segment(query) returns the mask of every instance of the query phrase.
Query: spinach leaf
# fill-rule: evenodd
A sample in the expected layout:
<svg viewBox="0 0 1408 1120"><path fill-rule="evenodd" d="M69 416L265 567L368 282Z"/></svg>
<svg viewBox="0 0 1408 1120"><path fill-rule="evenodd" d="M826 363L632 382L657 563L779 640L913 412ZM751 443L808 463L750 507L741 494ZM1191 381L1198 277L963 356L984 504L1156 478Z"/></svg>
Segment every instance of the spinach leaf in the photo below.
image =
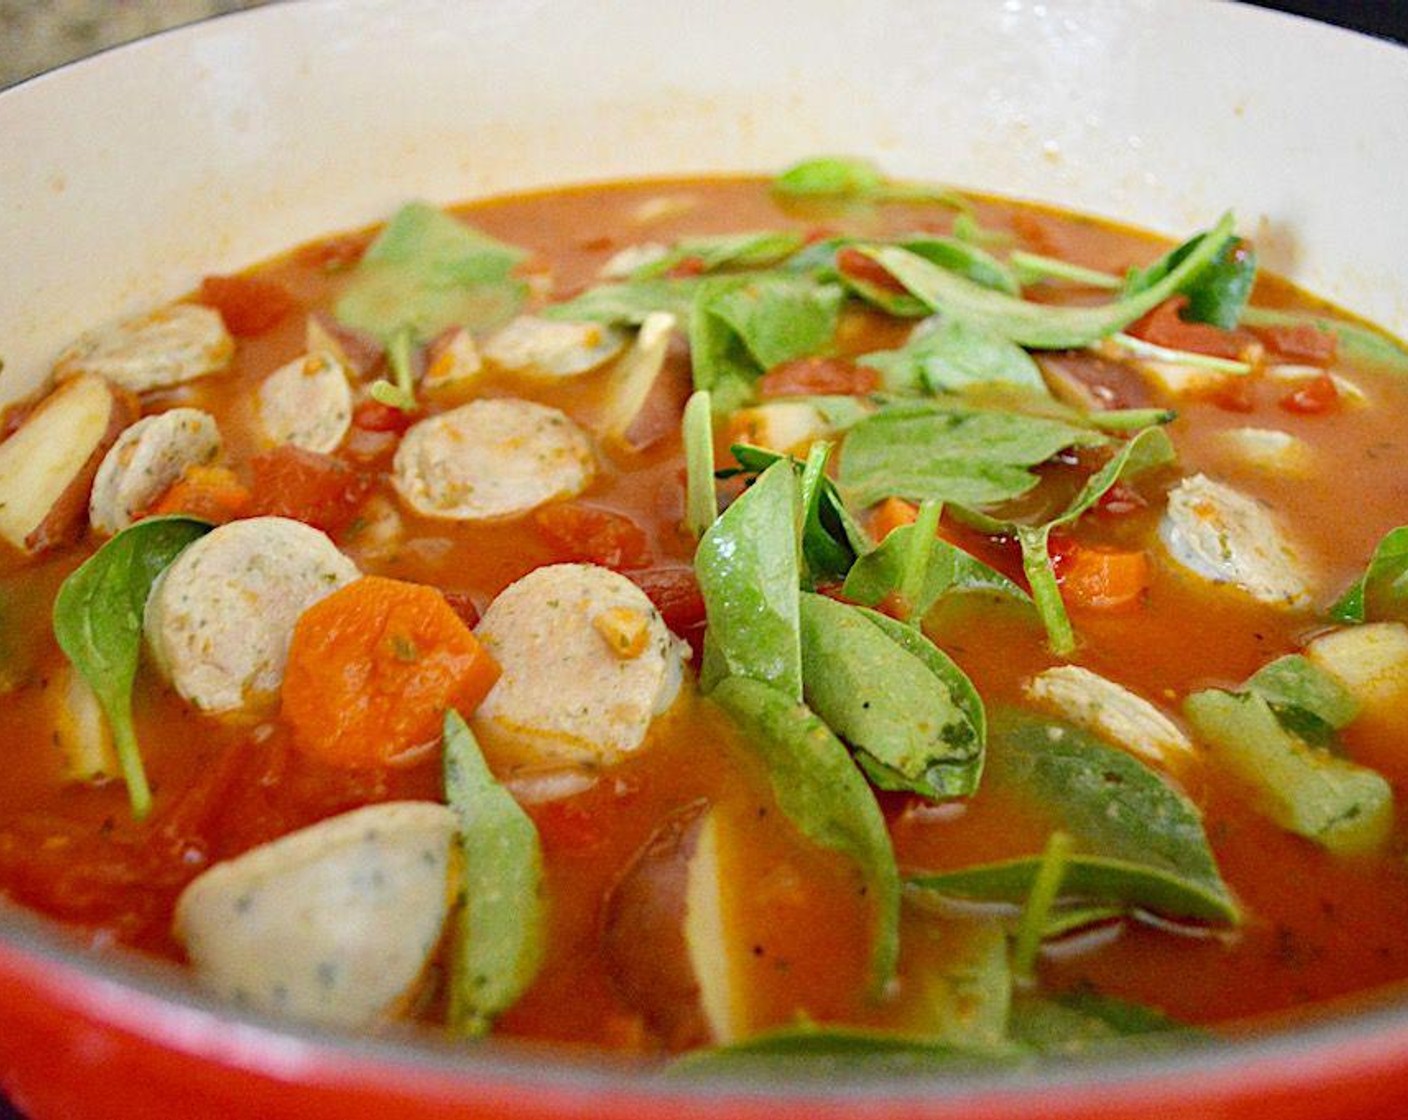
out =
<svg viewBox="0 0 1408 1120"><path fill-rule="evenodd" d="M695 262L701 272L713 272L726 268L759 268L774 265L791 256L805 245L805 236L797 231L760 231L723 235L687 238L676 243L664 256L641 267L632 274L633 281L664 275L684 261Z"/></svg>
<svg viewBox="0 0 1408 1120"><path fill-rule="evenodd" d="M1023 286L1046 280L1060 280L1083 286L1109 290L1119 290L1125 282L1120 276L1081 266L1059 259L1021 250L1014 250L1009 254L1007 264Z"/></svg>
<svg viewBox="0 0 1408 1120"><path fill-rule="evenodd" d="M209 523L186 517L175 516L144 519L115 535L63 582L53 605L53 630L59 646L94 692L109 724L135 818L143 819L150 810L151 797L132 720L131 694L139 663L144 609L155 580L188 545L211 530Z"/></svg>
<svg viewBox="0 0 1408 1120"><path fill-rule="evenodd" d="M1362 623L1368 621L1408 621L1408 526L1402 526L1389 531L1379 542L1365 572L1333 606L1330 613L1335 620L1348 623Z"/></svg>
<svg viewBox="0 0 1408 1120"><path fill-rule="evenodd" d="M798 499L795 475L791 460L778 460L718 518L701 539L695 555L695 569L706 607L712 651L724 675L744 677L768 683L795 701L802 700L802 679L799 628Z"/></svg>
<svg viewBox="0 0 1408 1120"><path fill-rule="evenodd" d="M838 1077L895 1078L928 1076L962 1066L1008 1060L1017 1056L1005 1047L990 1052L927 1037L851 1028L807 1024L760 1034L726 1047L695 1051L675 1061L669 1068L670 1075L716 1074L720 1073L801 1076L810 1074L829 1084Z"/></svg>
<svg viewBox="0 0 1408 1120"><path fill-rule="evenodd" d="M1009 383L1043 396L1050 394L1039 368L1025 349L996 334L958 319L945 318L926 331L922 322L909 340L899 349L869 353L858 358L858 363L876 370L881 374L883 386L891 392L936 394L962 391L972 385L994 382Z"/></svg>
<svg viewBox="0 0 1408 1120"><path fill-rule="evenodd" d="M878 997L895 978L899 943L899 877L885 821L873 794L844 746L815 714L787 693L757 680L736 676L725 679L716 686L710 696L730 714L743 733L747 746L764 761L778 805L803 835L818 844L847 856L857 864L866 882L866 895L875 912L871 965L872 993Z"/></svg>
<svg viewBox="0 0 1408 1120"><path fill-rule="evenodd" d="M997 1053L1011 1049L1007 1034L1014 983L1008 959L1008 937L1004 922L994 919L928 915L925 921L906 926L906 975L915 1011L905 1016L902 1027L938 1044Z"/></svg>
<svg viewBox="0 0 1408 1120"><path fill-rule="evenodd" d="M695 278L665 278L601 284L588 289L573 299L545 307L541 312L542 317L560 320L597 322L611 326L640 326L651 312L669 312L681 322L687 321L694 298L701 281Z"/></svg>
<svg viewBox="0 0 1408 1120"><path fill-rule="evenodd" d="M1054 349L1084 347L1123 328L1175 293L1186 289L1223 251L1232 238L1232 216L1227 213L1211 231L1200 236L1191 250L1159 279L1108 304L1086 307L1055 306L1031 302L978 286L900 247L875 245L858 249L877 262L930 309L963 320L1029 348Z"/></svg>
<svg viewBox="0 0 1408 1120"><path fill-rule="evenodd" d="M1335 732L1350 723L1358 713L1358 703L1339 681L1319 668L1304 655L1292 654L1277 659L1260 668L1243 686L1265 699L1283 726L1309 743L1326 747L1333 741Z"/></svg>
<svg viewBox="0 0 1408 1120"><path fill-rule="evenodd" d="M953 402L914 402L893 403L855 424L844 444L839 477L841 492L852 505L863 507L893 496L918 502L929 499L973 508L1022 496L1039 481L1030 469L1069 447L1094 446L1108 442L1100 433L1059 420L971 407Z"/></svg>
<svg viewBox="0 0 1408 1120"><path fill-rule="evenodd" d="M1179 1045L1206 1038L1202 1031L1179 1024L1159 1011L1142 1005L1081 989L1054 996L1023 993L1014 998L1009 1028L1013 1041L1043 1055L1074 1058L1105 1050L1124 1041L1137 1042L1141 1052L1152 1045Z"/></svg>
<svg viewBox="0 0 1408 1120"><path fill-rule="evenodd" d="M809 158L791 166L773 180L773 194L785 199L811 199L856 202L885 202L890 201L933 202L965 211L970 203L951 189L922 183L891 180L871 161L859 157L825 156Z"/></svg>
<svg viewBox="0 0 1408 1120"><path fill-rule="evenodd" d="M689 336L695 388L711 390L718 410L731 411L751 398L753 382L767 370L784 361L817 353L833 342L843 291L836 285L818 285L806 277L770 272L709 277L697 287L689 318Z"/></svg>
<svg viewBox="0 0 1408 1120"><path fill-rule="evenodd" d="M938 599L951 592L981 592L996 593L1027 603L1032 602L1026 591L1013 581L960 548L938 537L933 538L925 558L925 569L915 592L905 593L910 581L905 569L918 531L917 523L893 529L874 550L859 557L850 569L843 586L843 595L849 600L867 606L878 606L892 595L905 594L904 608L912 619L922 618Z"/></svg>
<svg viewBox="0 0 1408 1120"><path fill-rule="evenodd" d="M545 930L542 855L538 836L532 821L508 792L494 779L468 726L456 710L450 709L445 715L443 733L443 775L447 802L458 818L458 841L460 852L460 896L452 947L448 1019L451 1028L474 1036L487 1033L495 1016L510 1007L534 980L542 958Z"/></svg>
<svg viewBox="0 0 1408 1120"><path fill-rule="evenodd" d="M512 270L528 254L472 228L426 202L408 203L392 218L357 264L335 309L336 317L346 325L373 333L385 343L401 330L409 331L416 343L425 343L450 325L462 325L474 330L491 327L513 316L526 296L526 283L512 276Z"/></svg>
<svg viewBox="0 0 1408 1120"><path fill-rule="evenodd" d="M1349 359L1377 364L1399 372L1408 372L1408 349L1399 341L1375 329L1345 320L1319 315L1248 306L1242 313L1242 324L1253 327L1296 326L1306 324L1336 336L1339 350Z"/></svg>
<svg viewBox="0 0 1408 1120"><path fill-rule="evenodd" d="M1238 908L1217 870L1196 807L1182 794L1134 757L1066 724L1009 711L994 720L989 738L989 782L1017 793L1031 804L1045 806L1053 828L1069 833L1074 841L1062 881L1061 897L1147 908L1165 915L1232 925L1239 921ZM1027 898L1042 864L1042 853L1036 852L998 862L909 878L909 891L1018 903Z"/></svg>
<svg viewBox="0 0 1408 1120"><path fill-rule="evenodd" d="M1012 955L1012 969L1017 978L1030 982L1035 978L1035 965L1041 942L1052 917L1069 862L1073 841L1069 834L1059 830L1050 834L1036 870L1017 926Z"/></svg>
<svg viewBox="0 0 1408 1120"><path fill-rule="evenodd" d="M912 792L936 800L972 794L981 775L985 718L977 694L961 670L917 631L906 627L903 642L896 639L879 614L806 592L800 604L804 701L838 735L853 747L862 770L881 788ZM920 644L929 647L922 657L914 647Z"/></svg>
<svg viewBox="0 0 1408 1120"><path fill-rule="evenodd" d="M1248 244L1232 238L1225 243L1210 264L1176 289L1189 299L1182 316L1191 321L1208 323L1229 330L1237 326L1255 281L1257 262L1255 253ZM1197 235L1172 250L1146 269L1132 269L1125 282L1124 293L1128 296L1146 291L1162 283L1202 246L1205 235Z"/></svg>
<svg viewBox="0 0 1408 1120"><path fill-rule="evenodd" d="M718 517L718 505L714 472L714 450L710 394L706 391L695 391L687 401L682 420L682 434L686 464L686 527L696 538L703 535Z"/></svg>
<svg viewBox="0 0 1408 1120"><path fill-rule="evenodd" d="M1258 693L1208 690L1188 696L1183 709L1200 737L1232 771L1257 792L1260 809L1276 824L1337 854L1352 854L1380 849L1386 841L1393 825L1393 794L1390 785L1376 772L1309 744L1281 724L1266 697Z"/></svg>
<svg viewBox="0 0 1408 1120"><path fill-rule="evenodd" d="M971 241L957 238L927 235L901 237L897 242L899 246L935 264L986 288L1016 296L1020 294L1020 286L1012 270L1001 261Z"/></svg>

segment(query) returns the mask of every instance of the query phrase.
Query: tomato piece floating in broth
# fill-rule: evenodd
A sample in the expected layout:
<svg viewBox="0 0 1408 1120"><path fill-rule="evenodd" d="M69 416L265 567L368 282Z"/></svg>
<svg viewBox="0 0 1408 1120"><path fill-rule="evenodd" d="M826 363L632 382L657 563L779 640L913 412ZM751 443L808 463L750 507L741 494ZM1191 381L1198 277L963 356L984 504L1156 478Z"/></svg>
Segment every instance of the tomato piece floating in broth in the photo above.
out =
<svg viewBox="0 0 1408 1120"><path fill-rule="evenodd" d="M335 533L351 524L370 489L370 479L336 458L290 445L285 445L253 457L249 463L253 478L252 514L293 518L329 533Z"/></svg>
<svg viewBox="0 0 1408 1120"><path fill-rule="evenodd" d="M218 310L228 330L237 337L254 337L269 331L297 308L297 302L287 289L275 282L255 277L240 275L221 276L214 275L203 278L199 295L201 303Z"/></svg>

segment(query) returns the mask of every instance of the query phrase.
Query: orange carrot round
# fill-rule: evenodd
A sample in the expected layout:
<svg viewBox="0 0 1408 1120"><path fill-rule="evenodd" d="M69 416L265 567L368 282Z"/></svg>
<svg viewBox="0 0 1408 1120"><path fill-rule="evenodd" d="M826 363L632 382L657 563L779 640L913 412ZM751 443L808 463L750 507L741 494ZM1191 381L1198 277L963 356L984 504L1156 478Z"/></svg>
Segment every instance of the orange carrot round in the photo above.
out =
<svg viewBox="0 0 1408 1120"><path fill-rule="evenodd" d="M444 711L452 706L466 716L479 704L499 677L499 667L436 588L368 575L342 588L305 610L295 626L282 691L282 711L300 748L332 764L358 768L386 766L438 738Z"/></svg>

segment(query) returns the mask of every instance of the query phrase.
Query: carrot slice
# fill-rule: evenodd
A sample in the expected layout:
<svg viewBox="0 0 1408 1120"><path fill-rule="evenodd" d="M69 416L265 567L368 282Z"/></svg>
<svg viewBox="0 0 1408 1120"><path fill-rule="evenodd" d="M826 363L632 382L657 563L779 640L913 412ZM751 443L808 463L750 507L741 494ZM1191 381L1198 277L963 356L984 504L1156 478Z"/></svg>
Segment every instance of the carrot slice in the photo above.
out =
<svg viewBox="0 0 1408 1120"><path fill-rule="evenodd" d="M911 524L917 519L918 509L914 504L899 498L890 497L881 502L871 514L870 530L876 540L884 540L892 531L905 525Z"/></svg>
<svg viewBox="0 0 1408 1120"><path fill-rule="evenodd" d="M221 524L246 516L250 510L252 499L250 492L227 467L191 466L146 510L144 516L182 514Z"/></svg>
<svg viewBox="0 0 1408 1120"><path fill-rule="evenodd" d="M1149 584L1150 570L1147 554L1143 550L1127 551L1108 549L1071 543L1065 546L1062 552L1054 557L1062 597L1070 607L1097 610L1120 610L1136 606L1142 599Z"/></svg>
<svg viewBox="0 0 1408 1120"><path fill-rule="evenodd" d="M354 769L388 766L438 739L444 712L452 706L466 716L478 706L500 675L499 667L436 588L370 575L354 581L305 610L295 626L282 692L282 711L301 749L327 762Z"/></svg>

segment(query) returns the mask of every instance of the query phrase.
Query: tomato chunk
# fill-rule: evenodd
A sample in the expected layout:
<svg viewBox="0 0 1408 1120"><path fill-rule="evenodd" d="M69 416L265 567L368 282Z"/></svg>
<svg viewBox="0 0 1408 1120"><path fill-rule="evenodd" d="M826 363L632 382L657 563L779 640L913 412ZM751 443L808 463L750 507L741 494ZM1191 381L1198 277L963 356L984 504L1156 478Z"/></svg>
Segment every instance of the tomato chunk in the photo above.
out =
<svg viewBox="0 0 1408 1120"><path fill-rule="evenodd" d="M221 524L246 516L253 503L252 494L227 467L191 466L146 510L144 516L182 514Z"/></svg>
<svg viewBox="0 0 1408 1120"><path fill-rule="evenodd" d="M1282 409L1298 414L1309 415L1321 414L1332 411L1337 407L1339 400L1339 391L1333 379L1327 374L1322 374L1282 397L1278 403Z"/></svg>
<svg viewBox="0 0 1408 1120"><path fill-rule="evenodd" d="M1310 323L1292 325L1257 327L1252 328L1253 332L1274 355L1291 361L1320 366L1328 366L1334 361L1337 351L1337 336L1332 332L1323 330Z"/></svg>
<svg viewBox="0 0 1408 1120"><path fill-rule="evenodd" d="M297 307L297 301L283 286L265 279L243 275L217 276L204 277L200 291L200 302L218 310L229 332L237 337L253 337L272 329Z"/></svg>
<svg viewBox="0 0 1408 1120"><path fill-rule="evenodd" d="M369 479L333 457L288 445L284 445L250 459L253 482L252 514L286 517L302 521L325 532L334 533L350 525L370 488Z"/></svg>
<svg viewBox="0 0 1408 1120"><path fill-rule="evenodd" d="M534 527L563 560L595 564L618 570L646 567L652 561L647 535L633 520L623 514L576 503L556 503L539 509L533 515Z"/></svg>
<svg viewBox="0 0 1408 1120"><path fill-rule="evenodd" d="M771 368L757 383L758 395L765 399L798 395L857 395L874 391L878 381L876 371L841 358L807 357L781 363Z"/></svg>
<svg viewBox="0 0 1408 1120"><path fill-rule="evenodd" d="M1241 330L1227 331L1210 324L1185 320L1180 313L1189 303L1186 295L1177 295L1163 302L1127 329L1128 333L1154 345L1234 360L1241 358L1252 337Z"/></svg>
<svg viewBox="0 0 1408 1120"><path fill-rule="evenodd" d="M685 636L687 631L702 625L705 620L705 605L699 585L693 569L683 565L648 568L625 573L646 595L660 613L665 624L677 635Z"/></svg>
<svg viewBox="0 0 1408 1120"><path fill-rule="evenodd" d="M879 263L854 248L844 247L837 251L836 260L837 268L843 275L881 290L896 294L907 294L908 289Z"/></svg>

